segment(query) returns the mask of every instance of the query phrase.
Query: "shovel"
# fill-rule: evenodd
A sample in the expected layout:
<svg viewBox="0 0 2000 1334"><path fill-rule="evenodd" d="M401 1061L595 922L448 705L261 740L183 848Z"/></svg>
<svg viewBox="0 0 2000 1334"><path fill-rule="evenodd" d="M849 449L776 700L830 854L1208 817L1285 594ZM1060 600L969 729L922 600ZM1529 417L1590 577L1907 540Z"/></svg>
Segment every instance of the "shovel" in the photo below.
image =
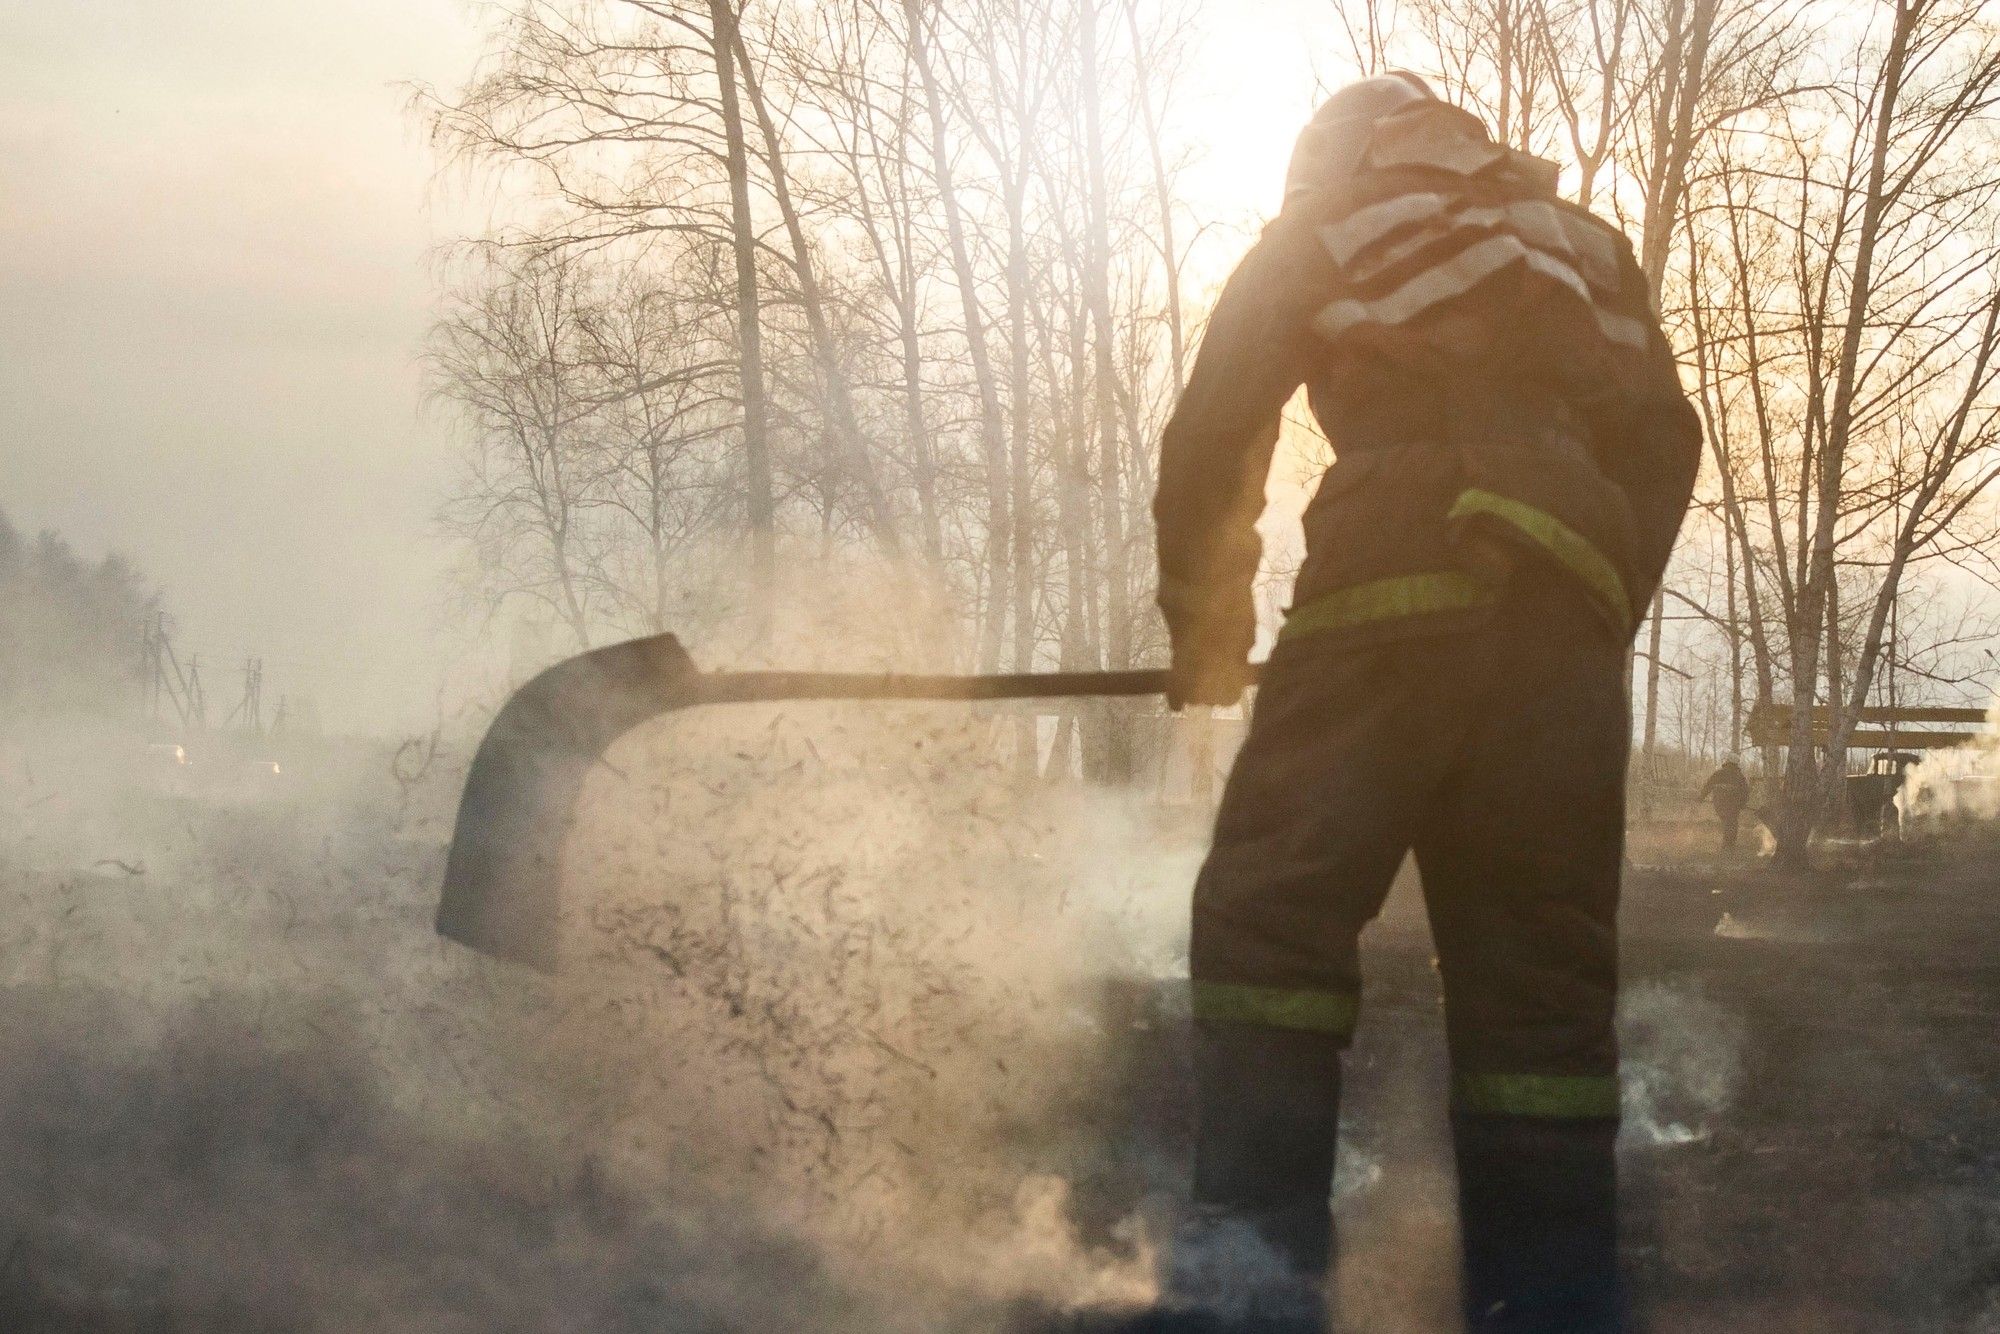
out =
<svg viewBox="0 0 2000 1334"><path fill-rule="evenodd" d="M703 672L670 633L620 643L575 656L540 673L517 691L494 718L470 765L448 857L436 928L442 935L492 956L554 973L558 962L560 856L586 774L620 736L650 718L700 705L798 700L999 700L1074 697L1131 697L1164 693L1169 675L1164 669L971 675L918 675L785 671Z"/></svg>

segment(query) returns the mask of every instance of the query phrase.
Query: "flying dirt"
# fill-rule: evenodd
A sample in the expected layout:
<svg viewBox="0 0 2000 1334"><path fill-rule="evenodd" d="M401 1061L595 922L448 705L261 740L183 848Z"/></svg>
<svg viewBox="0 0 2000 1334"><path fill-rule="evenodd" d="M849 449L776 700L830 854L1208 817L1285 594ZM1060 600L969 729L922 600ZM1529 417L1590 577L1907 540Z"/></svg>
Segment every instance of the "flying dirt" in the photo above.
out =
<svg viewBox="0 0 2000 1334"><path fill-rule="evenodd" d="M7 1328L596 1329L1035 1329L1064 1309L1138 1303L1150 1296L1166 1202L1186 1186L1184 886L1200 853L1199 824L1139 801L1022 788L957 706L806 703L697 711L635 731L590 776L568 855L567 966L554 980L439 941L430 926L461 772L448 754L413 783L397 782L388 746L288 756L302 786L245 800L90 786L13 751L7 794L6 1058L0 1124L9 1156L4 1312ZM2000 1225L1991 1020L2000 1004L1991 844L1969 826L1806 881L1691 858L1631 873L1626 916L1624 1247L1639 1309L1670 1329L1977 1329L1995 1318L1995 1287L1976 1263ZM1413 882L1404 879L1367 942L1367 1017L1351 1062L1350 1142L1336 1189L1341 1306L1356 1329L1447 1329L1456 1306L1439 987Z"/></svg>
<svg viewBox="0 0 2000 1334"><path fill-rule="evenodd" d="M2000 1330L2000 676L2000 32L1978 2L1319 0L509 0L121 6L116 24L0 2L0 645L0 1330L782 1331L873 1334L1576 1334Z"/></svg>

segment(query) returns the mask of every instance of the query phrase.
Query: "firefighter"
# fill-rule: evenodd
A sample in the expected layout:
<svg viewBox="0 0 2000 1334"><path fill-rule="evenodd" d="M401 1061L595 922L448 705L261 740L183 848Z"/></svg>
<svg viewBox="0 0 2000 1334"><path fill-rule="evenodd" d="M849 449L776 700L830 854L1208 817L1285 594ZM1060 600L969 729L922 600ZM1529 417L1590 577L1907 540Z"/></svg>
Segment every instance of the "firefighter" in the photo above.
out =
<svg viewBox="0 0 2000 1334"><path fill-rule="evenodd" d="M1338 455L1303 517L1308 551L1194 890L1191 954L1198 1119L1192 1206L1174 1241L1157 1328L1322 1328L1341 1069L1359 1009L1357 935L1378 911L1403 856L1415 852L1444 982L1468 1325L1478 1330L1612 1331L1623 1318L1615 1264L1616 912L1623 847L1630 639L1666 565L1697 471L1701 436L1629 245L1618 231L1558 197L1555 165L1493 143L1480 121L1402 73L1350 85L1322 106L1297 142L1281 211L1227 282L1162 444L1156 501L1161 610L1172 638L1172 706L1237 703L1253 638L1258 519L1283 407L1301 385Z"/></svg>
<svg viewBox="0 0 2000 1334"><path fill-rule="evenodd" d="M1707 780L1696 799L1710 801L1721 826L1721 845L1725 852L1733 851L1737 845L1741 816L1749 801L1749 783L1740 766L1732 759L1723 763Z"/></svg>

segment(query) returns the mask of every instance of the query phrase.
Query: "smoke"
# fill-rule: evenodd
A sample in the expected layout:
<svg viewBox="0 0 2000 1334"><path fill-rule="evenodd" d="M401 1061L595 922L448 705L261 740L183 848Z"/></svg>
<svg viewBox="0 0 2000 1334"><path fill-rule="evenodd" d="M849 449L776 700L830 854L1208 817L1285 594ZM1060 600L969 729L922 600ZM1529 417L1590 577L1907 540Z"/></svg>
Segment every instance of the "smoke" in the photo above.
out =
<svg viewBox="0 0 2000 1334"><path fill-rule="evenodd" d="M1741 1019L1694 988L1674 984L1648 982L1626 988L1620 1007L1620 1040L1626 1053L1621 1068L1623 1131L1627 1141L1651 1149L1707 1142L1730 1109L1742 1077L1746 1036Z"/></svg>
<svg viewBox="0 0 2000 1334"><path fill-rule="evenodd" d="M1134 1107L1134 1071L1172 1064L1153 979L1175 969L1192 857L1141 805L1022 781L999 744L1015 722L965 709L730 709L665 721L620 745L586 795L566 874L572 966L553 982L440 943L428 929L459 772L443 763L411 785L391 779L388 747L322 751L287 765L288 785L245 797L161 789L125 741L75 749L56 784L45 745L0 769L0 888L10 906L0 937L0 1148L17 1167L0 1186L0 1325L8 1328L745 1329L967 1330L1019 1326L1043 1312L1149 1296L1157 1205L1181 1159L1167 1136L1105 1134Z"/></svg>
<svg viewBox="0 0 2000 1334"><path fill-rule="evenodd" d="M956 1331L1045 1328L1065 1311L1148 1301L1170 1200L1184 1187L1184 897L1206 829L1131 795L1038 782L1014 755L1021 715L959 706L803 705L716 708L659 720L620 742L586 787L564 870L567 972L551 981L437 941L429 926L465 750L396 771L390 746L304 749L281 784L252 792L158 783L125 737L15 750L0 771L0 1005L0 1150L22 1168L0 1181L0 1327ZM1412 1040L1441 1045L1424 943L1402 942L1424 998L1381 1008L1372 1024L1395 1073L1369 1131L1342 1144L1340 1305L1385 1330L1450 1310L1455 1258L1436 1069L1408 1059ZM1641 985L1625 998L1629 1133L1647 1148L1706 1139L1735 1094L1741 1039L1727 1014L1695 992ZM821 608L890 663L924 660L922 617L831 594ZM789 660L842 659L804 629ZM1384 930L1420 918L1407 884Z"/></svg>
<svg viewBox="0 0 2000 1334"><path fill-rule="evenodd" d="M1941 832L1959 823L2000 819L2000 781L1996 781L1996 772L2000 772L2000 736L1990 715L1987 726L1972 743L1959 748L1929 752L1910 769L1896 801L1905 832Z"/></svg>
<svg viewBox="0 0 2000 1334"><path fill-rule="evenodd" d="M634 1124L700 1146L710 1165L733 1158L786 1181L786 1203L819 1246L910 1292L955 1293L979 1306L1019 1297L1057 1304L1081 1295L1136 1295L1146 1283L1143 1237L1107 1233L1096 1251L1069 1234L1054 1204L1069 1181L1098 1196L1143 1194L1151 1167L1125 1161L1104 1123L1123 1109L1115 1065L1130 1033L1108 1031L1107 990L1119 981L1142 994L1177 949L1185 882L1153 856L1158 839L1135 806L1022 783L994 742L1013 722L953 708L816 707L714 713L665 723L620 747L587 797L570 877L584 892L571 914L573 942L593 976L616 980L615 1022L658 1050L660 1078L706 1090L694 1104L648 1094ZM947 1313L931 1311L919 1327L939 1328Z"/></svg>

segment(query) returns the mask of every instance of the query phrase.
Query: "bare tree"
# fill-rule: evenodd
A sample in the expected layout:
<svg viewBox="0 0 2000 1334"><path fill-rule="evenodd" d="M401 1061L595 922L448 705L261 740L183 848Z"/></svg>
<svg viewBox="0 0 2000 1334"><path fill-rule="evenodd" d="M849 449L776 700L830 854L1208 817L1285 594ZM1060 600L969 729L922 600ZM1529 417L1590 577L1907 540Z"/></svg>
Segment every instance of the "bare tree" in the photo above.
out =
<svg viewBox="0 0 2000 1334"><path fill-rule="evenodd" d="M500 256L481 270L468 291L456 298L433 332L429 357L434 392L464 410L474 447L457 491L442 515L448 526L470 540L480 562L483 584L503 598L517 593L541 601L569 628L579 649L591 646L590 568L596 554L589 522L597 491L579 429L591 410L593 376L579 359L578 334L587 298L579 261L558 252Z"/></svg>
<svg viewBox="0 0 2000 1334"><path fill-rule="evenodd" d="M1817 731L1810 709L1796 709L1777 821L1781 855L1796 860L1834 793L1856 713L1876 687L1913 571L1930 561L1961 560L1994 530L1982 499L1992 478L1996 232L1993 141L1979 123L1993 103L1995 47L1964 9L1916 4L1886 11L1844 51L1819 48L1819 90L1719 143L1692 186L1701 201L1688 228L1688 299L1697 334L1694 353L1716 467L1716 512L1735 554L1738 598L1761 701L1787 689L1796 704L1827 703L1831 726ZM1901 640L1912 659L1944 650Z"/></svg>
<svg viewBox="0 0 2000 1334"><path fill-rule="evenodd" d="M447 517L487 562L489 595L537 602L577 640L689 616L688 571L718 566L723 593L746 592L760 622L782 613L791 557L915 575L956 613L937 650L966 666L1126 666L1164 651L1145 587L1151 440L1171 406L1202 320L1186 264L1199 222L1179 197L1179 168L1209 129L1186 115L1179 76L1204 0L505 0L487 61L462 90L417 98L447 159L491 172L520 203L476 252L491 262L447 301L433 347L437 387L464 410L471 458ZM1709 428L1710 464L1685 543L1646 627L1642 745L1733 750L1749 704L1822 700L1835 708L1831 751L1792 738L1786 850L1800 849L1860 704L1897 680L1941 690L1969 623L1934 592L1945 568L1987 577L1995 364L1994 37L1970 0L1890 0L1858 22L1829 23L1814 0L1333 0L1358 70L1413 67L1486 115L1508 141L1563 161L1582 199L1628 225ZM1105 709L1063 718L1046 771L1122 778L1133 770L1130 718ZM1046 739L1018 721L997 728L1025 773Z"/></svg>

